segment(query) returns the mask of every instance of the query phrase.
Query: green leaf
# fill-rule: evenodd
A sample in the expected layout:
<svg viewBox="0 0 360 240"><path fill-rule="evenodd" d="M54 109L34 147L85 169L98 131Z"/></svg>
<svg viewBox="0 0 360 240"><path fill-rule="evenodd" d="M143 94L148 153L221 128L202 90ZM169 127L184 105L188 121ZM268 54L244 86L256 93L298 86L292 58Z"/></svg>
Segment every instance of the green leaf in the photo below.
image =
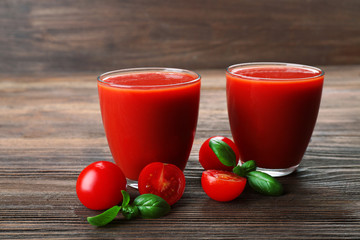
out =
<svg viewBox="0 0 360 240"><path fill-rule="evenodd" d="M123 198L122 204L122 208L126 207L129 203L130 201L130 196L125 190L121 190L121 191Z"/></svg>
<svg viewBox="0 0 360 240"><path fill-rule="evenodd" d="M276 179L265 173L257 171L252 171L247 174L247 178L250 186L256 191L265 195L270 195L275 196L282 195L283 191L283 188L280 182L279 183Z"/></svg>
<svg viewBox="0 0 360 240"><path fill-rule="evenodd" d="M170 205L162 198L156 195L152 194L143 194L134 199L134 203L140 212L141 217L144 218L158 218L163 216L167 214L170 210Z"/></svg>
<svg viewBox="0 0 360 240"><path fill-rule="evenodd" d="M257 170L256 169L256 165L255 161L251 160L248 161L243 163L241 166L239 165L233 168L233 172L238 175L244 177L246 177L249 172Z"/></svg>
<svg viewBox="0 0 360 240"><path fill-rule="evenodd" d="M111 222L117 215L121 208L120 206L115 205L115 206L96 216L92 217L88 217L87 220L91 225L98 226L103 226Z"/></svg>
<svg viewBox="0 0 360 240"><path fill-rule="evenodd" d="M221 163L225 165L226 166L236 166L237 162L236 156L233 150L227 143L223 142L221 137L214 137L209 141L209 145Z"/></svg>
<svg viewBox="0 0 360 240"><path fill-rule="evenodd" d="M244 168L243 168L239 165L235 167L234 167L232 171L237 175L241 176L242 177L246 177L247 173Z"/></svg>
<svg viewBox="0 0 360 240"><path fill-rule="evenodd" d="M122 209L122 213L125 218L129 220L135 218L140 215L140 212L137 206L133 205L128 205L123 208Z"/></svg>
<svg viewBox="0 0 360 240"><path fill-rule="evenodd" d="M256 169L256 164L254 160L251 160L244 162L241 166L246 173L246 174L252 171L255 171Z"/></svg>
<svg viewBox="0 0 360 240"><path fill-rule="evenodd" d="M129 205L130 199L130 195L124 190L121 191L121 192L123 196L122 209L122 214L125 218L129 220L135 218L140 215L140 213L137 207L133 205Z"/></svg>

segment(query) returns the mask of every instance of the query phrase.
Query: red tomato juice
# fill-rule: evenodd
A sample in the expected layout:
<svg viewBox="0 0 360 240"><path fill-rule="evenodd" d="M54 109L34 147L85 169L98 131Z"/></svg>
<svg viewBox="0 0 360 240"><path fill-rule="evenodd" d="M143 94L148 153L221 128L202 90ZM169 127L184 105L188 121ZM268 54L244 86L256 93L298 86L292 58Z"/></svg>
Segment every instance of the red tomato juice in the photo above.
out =
<svg viewBox="0 0 360 240"><path fill-rule="evenodd" d="M103 122L110 150L116 163L122 170L128 179L137 180L140 172L146 165L152 162L162 162L176 164L180 169L184 170L191 150L196 128L198 115L200 92L200 77L186 73L176 72L162 72L136 72L124 74L112 74L97 83Z"/></svg>
<svg viewBox="0 0 360 240"><path fill-rule="evenodd" d="M312 134L316 121L321 98L324 77L322 71L316 68L295 66L277 66L265 65L261 66L237 67L229 68L226 74L227 82L227 97L229 120L234 140L239 149L241 161L255 160L258 167L270 169L284 169L297 166L300 162L305 152Z"/></svg>

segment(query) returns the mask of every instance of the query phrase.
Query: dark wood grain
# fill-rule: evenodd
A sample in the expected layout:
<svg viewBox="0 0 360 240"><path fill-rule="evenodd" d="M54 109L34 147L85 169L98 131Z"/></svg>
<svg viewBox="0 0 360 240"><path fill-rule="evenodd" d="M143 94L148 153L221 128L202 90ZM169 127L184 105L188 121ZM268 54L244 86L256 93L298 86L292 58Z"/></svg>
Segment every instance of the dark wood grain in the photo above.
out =
<svg viewBox="0 0 360 240"><path fill-rule="evenodd" d="M180 1L158 0L30 0L1 0L0 5L0 72L20 73L104 71L130 67L153 66L168 66L195 69L204 68L224 68L233 63L256 61L279 61L318 65L339 64L360 64L360 2L356 0L306 0L260 0L256 1L242 0L229 0L225 1L211 0Z"/></svg>
<svg viewBox="0 0 360 240"><path fill-rule="evenodd" d="M201 168L198 162L198 151L201 144L206 138L215 135L231 136L228 123L225 98L225 82L223 70L199 70L203 77L200 113L196 138L185 173L187 184L185 194L166 217L158 219L125 221L120 217L105 228L96 228L86 223L86 218L99 212L86 209L78 200L75 191L76 179L81 170L90 163L99 160L112 160L103 131L98 103L95 74L65 74L61 76L21 77L1 76L0 86L0 239L95 239L134 239L332 239L360 239L360 96L360 66L325 67L326 80L318 122L309 147L298 171L291 175L280 179L287 193L280 197L264 197L248 189L237 199L229 203L220 203L209 199L203 191L200 184ZM137 195L136 191L130 190L133 197Z"/></svg>

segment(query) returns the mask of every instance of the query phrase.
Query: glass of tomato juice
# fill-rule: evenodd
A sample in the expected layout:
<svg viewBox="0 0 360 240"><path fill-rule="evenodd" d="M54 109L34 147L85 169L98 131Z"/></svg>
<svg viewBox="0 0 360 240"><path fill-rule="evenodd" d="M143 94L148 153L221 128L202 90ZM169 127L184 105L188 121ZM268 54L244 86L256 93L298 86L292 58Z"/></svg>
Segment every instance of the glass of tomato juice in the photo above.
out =
<svg viewBox="0 0 360 240"><path fill-rule="evenodd" d="M232 65L226 69L226 87L229 122L234 141L239 149L241 161L255 160L259 170L265 172L275 177L287 175L295 171L303 157L310 140L317 118L321 99L324 77L324 72L318 68L296 64L264 62L266 63L248 63Z"/></svg>
<svg viewBox="0 0 360 240"><path fill-rule="evenodd" d="M102 74L98 78L98 92L103 123L109 147L115 162L121 169L127 178L136 182L142 169L151 162L161 162L174 164L184 171L191 150L196 130L199 108L201 76L196 73L188 70L170 68L134 68L113 71Z"/></svg>

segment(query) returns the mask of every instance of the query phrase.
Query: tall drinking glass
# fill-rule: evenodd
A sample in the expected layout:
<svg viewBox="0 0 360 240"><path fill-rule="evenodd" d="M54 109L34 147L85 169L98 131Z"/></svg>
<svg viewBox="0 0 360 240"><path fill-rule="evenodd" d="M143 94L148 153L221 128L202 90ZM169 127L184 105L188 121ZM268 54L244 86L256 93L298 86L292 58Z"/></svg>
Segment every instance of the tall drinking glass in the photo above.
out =
<svg viewBox="0 0 360 240"><path fill-rule="evenodd" d="M200 87L200 77L197 73L186 70L170 68L134 68L120 70L104 73L98 77L98 91L103 123L109 147L115 162L129 180L137 180L140 172L146 165L152 162L161 162L175 164L183 171L189 158L196 129L199 109Z"/></svg>
<svg viewBox="0 0 360 240"><path fill-rule="evenodd" d="M255 160L260 171L266 172L273 176L283 176L291 173L297 168L301 161L308 145L316 122L321 99L324 77L324 72L318 68L296 64L280 63L245 63L229 66L226 72L227 86L226 84L228 113L231 130L235 143L239 149L241 161Z"/></svg>

